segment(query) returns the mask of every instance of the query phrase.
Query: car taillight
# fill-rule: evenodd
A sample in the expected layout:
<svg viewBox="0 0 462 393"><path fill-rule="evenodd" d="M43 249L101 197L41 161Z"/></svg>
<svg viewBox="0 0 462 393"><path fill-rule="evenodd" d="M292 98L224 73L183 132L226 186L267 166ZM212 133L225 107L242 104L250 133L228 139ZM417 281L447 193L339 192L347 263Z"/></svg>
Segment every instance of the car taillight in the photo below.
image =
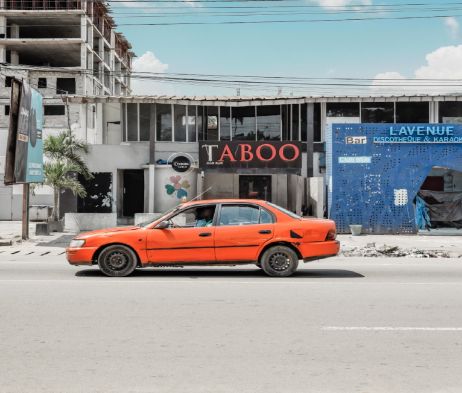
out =
<svg viewBox="0 0 462 393"><path fill-rule="evenodd" d="M336 239L336 230L332 229L334 230L329 230L329 232L328 232L326 237L326 241L331 241Z"/></svg>

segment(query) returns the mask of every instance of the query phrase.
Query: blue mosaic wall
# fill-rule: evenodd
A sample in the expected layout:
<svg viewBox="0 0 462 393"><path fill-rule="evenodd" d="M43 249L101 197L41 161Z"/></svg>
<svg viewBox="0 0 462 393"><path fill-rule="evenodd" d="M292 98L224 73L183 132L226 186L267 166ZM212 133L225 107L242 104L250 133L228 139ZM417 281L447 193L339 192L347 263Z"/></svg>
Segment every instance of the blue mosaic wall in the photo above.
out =
<svg viewBox="0 0 462 393"><path fill-rule="evenodd" d="M365 233L417 233L414 210L414 198L433 166L440 166L462 171L462 125L431 124L335 124L326 131L327 147L329 198L329 217L335 220L340 233L350 233L349 224L361 224ZM439 133L443 136L433 136Z"/></svg>

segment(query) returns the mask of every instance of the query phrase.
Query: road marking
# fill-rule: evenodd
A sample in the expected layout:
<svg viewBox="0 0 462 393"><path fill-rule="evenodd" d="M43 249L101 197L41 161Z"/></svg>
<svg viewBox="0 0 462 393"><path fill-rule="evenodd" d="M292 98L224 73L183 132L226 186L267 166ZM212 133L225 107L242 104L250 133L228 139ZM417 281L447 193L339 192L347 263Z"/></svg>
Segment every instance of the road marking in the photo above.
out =
<svg viewBox="0 0 462 393"><path fill-rule="evenodd" d="M0 279L1 283L16 283L39 282L47 283L50 282L68 282L89 284L93 283L116 284L156 284L160 285L181 284L186 283L191 284L216 284L221 285L225 284L272 285L272 286L279 285L288 286L297 285L331 285L335 284L362 285L375 285L379 284L398 285L453 285L462 286L462 281L458 282L401 282L361 281L361 283L355 279L347 281L340 279L333 281L328 281L322 278L311 278L307 277L304 281L291 279L292 278L274 280L274 279L262 277L261 280L249 281L231 280L215 279L217 280L203 279L198 275L190 274L192 275L181 280L166 280L161 276L150 279L124 278L120 279L110 278L79 277L60 279L62 278L50 279Z"/></svg>
<svg viewBox="0 0 462 393"><path fill-rule="evenodd" d="M330 326L326 327L323 327L322 330L329 331L425 331L448 332L462 332L462 327L399 327L381 326L377 327L359 326L360 327L348 326L343 327L339 326Z"/></svg>

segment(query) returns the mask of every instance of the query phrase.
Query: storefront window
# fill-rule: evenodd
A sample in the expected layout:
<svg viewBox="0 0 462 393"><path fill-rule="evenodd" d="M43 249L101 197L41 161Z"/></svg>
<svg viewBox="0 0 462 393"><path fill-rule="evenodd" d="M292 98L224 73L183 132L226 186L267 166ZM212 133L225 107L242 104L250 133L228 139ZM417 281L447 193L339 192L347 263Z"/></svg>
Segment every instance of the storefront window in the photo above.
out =
<svg viewBox="0 0 462 393"><path fill-rule="evenodd" d="M230 140L231 129L230 112L230 108L228 107L221 107L220 110L220 140Z"/></svg>
<svg viewBox="0 0 462 393"><path fill-rule="evenodd" d="M319 103L315 103L314 105L313 112L314 110L313 117L313 136L314 142L320 142L322 141L321 120L321 104Z"/></svg>
<svg viewBox="0 0 462 393"><path fill-rule="evenodd" d="M204 128L205 128L204 136L204 140L219 140L218 131L218 107L206 107L205 110Z"/></svg>
<svg viewBox="0 0 462 393"><path fill-rule="evenodd" d="M462 102L457 102L454 101L450 102L439 102L439 123L462 123Z"/></svg>
<svg viewBox="0 0 462 393"><path fill-rule="evenodd" d="M365 102L361 104L361 123L394 123L394 102Z"/></svg>
<svg viewBox="0 0 462 393"><path fill-rule="evenodd" d="M307 141L307 129L308 125L307 120L307 104L301 104L300 107L300 118L301 122L300 127L300 135L301 141Z"/></svg>
<svg viewBox="0 0 462 393"><path fill-rule="evenodd" d="M359 108L359 103L326 103L326 111L327 117L360 117Z"/></svg>
<svg viewBox="0 0 462 393"><path fill-rule="evenodd" d="M186 142L186 106L182 105L174 105L174 136L175 136L174 140L177 142Z"/></svg>
<svg viewBox="0 0 462 393"><path fill-rule="evenodd" d="M127 140L130 141L138 141L138 104L127 104Z"/></svg>
<svg viewBox="0 0 462 393"><path fill-rule="evenodd" d="M290 134L290 126L291 110L291 106L289 105L281 105L281 112L282 132L282 140L289 140Z"/></svg>
<svg viewBox="0 0 462 393"><path fill-rule="evenodd" d="M429 123L429 102L396 102L396 123Z"/></svg>
<svg viewBox="0 0 462 393"><path fill-rule="evenodd" d="M187 126L188 138L188 142L196 142L196 118L197 120L196 113L196 106L188 106L187 111L188 109L188 118Z"/></svg>
<svg viewBox="0 0 462 393"><path fill-rule="evenodd" d="M281 122L280 105L275 105L273 106L261 106L257 107L257 140L281 140Z"/></svg>
<svg viewBox="0 0 462 393"><path fill-rule="evenodd" d="M150 104L141 104L139 105L140 127L140 141L149 141L150 131L151 108L154 106Z"/></svg>
<svg viewBox="0 0 462 393"><path fill-rule="evenodd" d="M233 140L256 140L256 124L255 107L254 106L250 107L236 107L232 108L232 118Z"/></svg>
<svg viewBox="0 0 462 393"><path fill-rule="evenodd" d="M196 120L198 133L198 140L204 140L204 108L201 106L197 106L196 112L197 114Z"/></svg>
<svg viewBox="0 0 462 393"><path fill-rule="evenodd" d="M171 105L167 104L157 104L156 109L156 121L157 137L157 141L172 141L172 120Z"/></svg>
<svg viewBox="0 0 462 393"><path fill-rule="evenodd" d="M300 139L299 132L300 119L299 116L299 105L291 105L292 109L292 125L291 136L291 140L297 141Z"/></svg>

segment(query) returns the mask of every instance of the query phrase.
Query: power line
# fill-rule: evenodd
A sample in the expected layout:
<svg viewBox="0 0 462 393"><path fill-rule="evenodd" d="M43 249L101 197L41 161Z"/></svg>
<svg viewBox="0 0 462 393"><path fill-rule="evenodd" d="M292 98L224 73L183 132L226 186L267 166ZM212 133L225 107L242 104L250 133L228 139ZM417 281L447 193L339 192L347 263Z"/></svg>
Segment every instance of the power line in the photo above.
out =
<svg viewBox="0 0 462 393"><path fill-rule="evenodd" d="M264 75L220 74L188 73L148 72L150 71L132 71L131 76L171 77L174 76L197 77L218 78L239 78L262 79L272 79L283 82L284 80L295 81L317 81L321 80L334 81L396 81L400 82L413 81L419 82L426 81L462 82L462 78L375 78L353 77L311 77L289 76L276 76ZM93 70L88 68L70 69L63 67L29 66L13 65L9 64L2 67L7 69L16 70L51 72L58 72L82 74L92 74ZM107 71L103 74L110 75L128 75L123 71Z"/></svg>

